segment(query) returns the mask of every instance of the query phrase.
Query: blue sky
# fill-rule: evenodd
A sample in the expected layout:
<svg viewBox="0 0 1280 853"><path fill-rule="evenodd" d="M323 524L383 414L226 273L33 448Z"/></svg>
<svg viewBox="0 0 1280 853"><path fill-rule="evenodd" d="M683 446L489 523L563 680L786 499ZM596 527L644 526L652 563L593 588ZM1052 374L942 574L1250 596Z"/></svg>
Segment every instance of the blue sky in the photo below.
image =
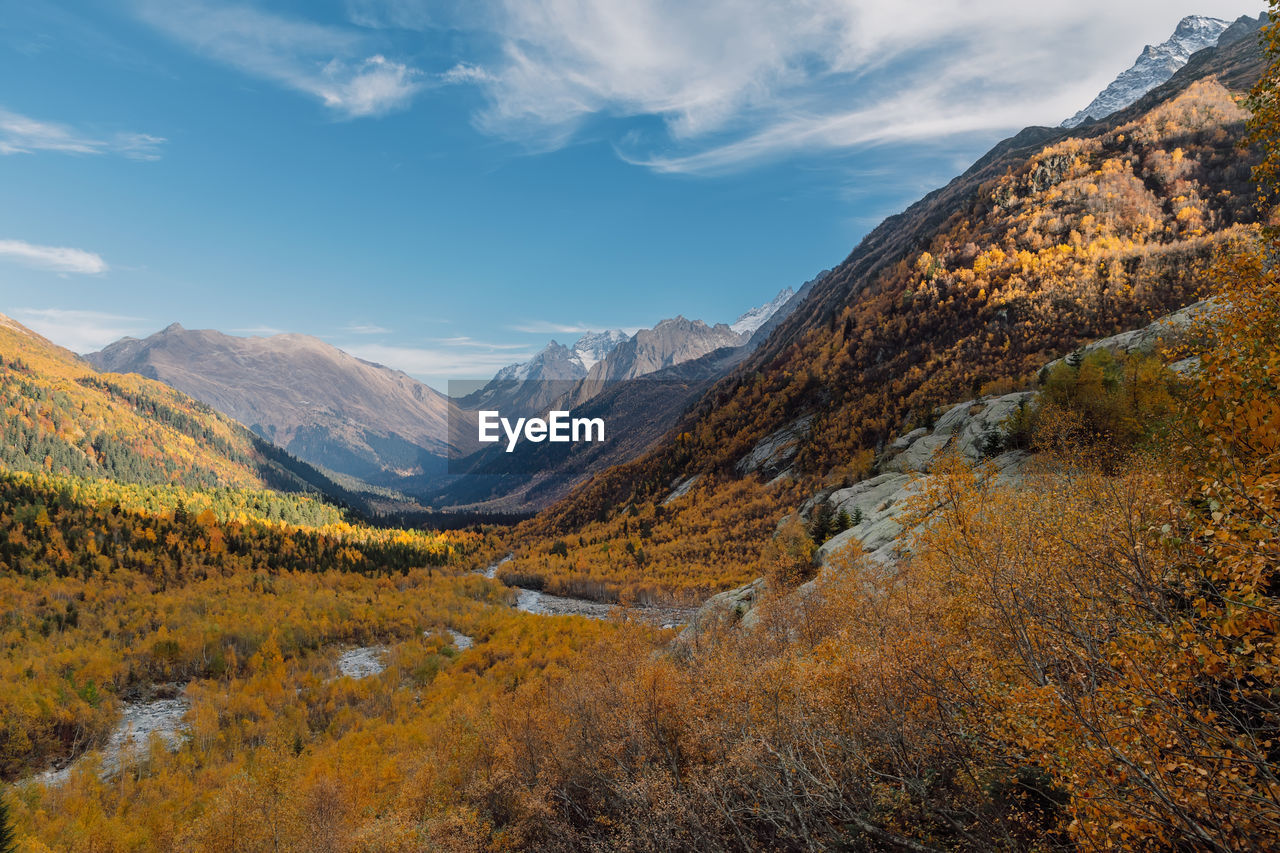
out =
<svg viewBox="0 0 1280 853"><path fill-rule="evenodd" d="M352 0L228 3L181 0L57 3L7 1L0 16L0 309L74 350L87 352L125 334L144 336L172 322L242 334L302 331L442 386L447 379L485 376L556 338L567 344L585 329L646 327L674 314L722 322L841 261L874 224L960 172L993 143L1028 124L1056 123L1084 105L1147 44L1165 40L1183 14L1256 15L1262 4L1224 0L1079 0L1070 4L857 0Z"/></svg>

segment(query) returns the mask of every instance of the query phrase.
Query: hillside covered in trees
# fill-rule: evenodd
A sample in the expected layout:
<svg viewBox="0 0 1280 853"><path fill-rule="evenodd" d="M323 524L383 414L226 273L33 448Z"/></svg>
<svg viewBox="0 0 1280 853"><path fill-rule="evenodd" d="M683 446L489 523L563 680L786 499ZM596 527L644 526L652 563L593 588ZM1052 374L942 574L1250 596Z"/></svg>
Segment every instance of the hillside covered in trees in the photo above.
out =
<svg viewBox="0 0 1280 853"><path fill-rule="evenodd" d="M98 478L147 486L175 486L205 489L258 490L265 501L267 491L304 495L332 504L365 508L369 497L347 490L322 472L262 440L241 425L164 384L134 375L100 374L74 354L50 342L10 318L0 315L0 398L4 408L0 431L0 464L9 470ZM281 512L288 500L269 512Z"/></svg>
<svg viewBox="0 0 1280 853"><path fill-rule="evenodd" d="M1280 180L1280 26L1271 26L1263 55L1248 43L1205 54L1130 110L1077 131L1028 131L869 237L741 369L715 387L656 454L604 473L557 507L511 530L432 532L370 528L288 478L235 425L152 383L97 373L12 324L2 332L9 453L0 476L0 766L6 804L0 824L22 851L800 850L1253 850L1280 847L1280 652L1280 350L1280 244L1273 209ZM903 436L925 432L980 393L1024 392L969 459L943 443L918 491L903 500L898 547L887 561L852 544L813 560L818 549L863 521L824 501L884 473ZM610 621L522 613L509 583L624 603L696 599L759 577L751 590L677 634L619 613ZM1082 346L1205 297L1177 340L1144 353ZM126 711L153 701L181 702L180 726L132 751L109 751ZM995 459L1016 454L1017 476L1000 476Z"/></svg>
<svg viewBox="0 0 1280 853"><path fill-rule="evenodd" d="M0 379L7 404L4 458L0 478L0 795L5 807L0 828L25 851L74 850L413 849L428 830L409 814L433 813L442 839L461 818L453 789L473 771L475 714L498 705L516 687L564 669L575 653L620 629L610 623L538 617L513 609L514 593L469 569L493 549L477 531L431 532L368 527L303 478L330 485L317 471L267 451L245 429L157 382L99 373L15 323L5 321ZM132 725L167 713L172 735L132 733ZM630 631L652 645L657 632L637 625Z"/></svg>
<svg viewBox="0 0 1280 853"><path fill-rule="evenodd" d="M606 597L624 595L631 584L653 591L653 578L688 575L687 560L648 564L642 573L608 572L594 554L641 548L648 557L658 551L624 519L632 513L661 513L674 529L696 529L708 504L729 511L743 493L741 462L779 430L801 428L805 434L785 472L806 487L855 480L891 438L931 424L943 407L983 393L1032 387L1042 366L1093 339L1132 329L1203 296L1205 267L1221 247L1248 236L1257 216L1250 174L1259 154L1245 143L1248 91L1264 68L1257 45L1249 39L1222 49L1206 51L1169 82L1113 118L1074 131L1031 129L999 146L962 176L874 230L750 359L696 404L665 446L636 461L603 472L567 499L524 526L515 538L518 570L527 581L538 575L558 589L607 572ZM752 562L763 552L773 527L760 524L754 534L735 527L719 541ZM700 583L725 588L744 578L741 558L717 563L725 573L698 572ZM698 475L698 501L662 507L676 483ZM558 540L571 547L560 562L545 556ZM674 580L660 584L680 599L688 583ZM744 504L740 520L753 517Z"/></svg>

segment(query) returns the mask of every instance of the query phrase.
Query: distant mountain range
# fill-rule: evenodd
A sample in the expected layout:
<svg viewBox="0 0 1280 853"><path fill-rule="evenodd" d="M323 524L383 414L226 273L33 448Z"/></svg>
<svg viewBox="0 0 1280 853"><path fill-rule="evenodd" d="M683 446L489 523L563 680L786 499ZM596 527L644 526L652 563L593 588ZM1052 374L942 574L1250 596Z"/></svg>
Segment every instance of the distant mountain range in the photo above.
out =
<svg viewBox="0 0 1280 853"><path fill-rule="evenodd" d="M497 371L492 381L497 383L533 380L574 380L584 378L592 367L607 356L616 347L630 337L622 330L614 329L601 332L587 332L570 347L566 347L553 340L529 361L509 365Z"/></svg>
<svg viewBox="0 0 1280 853"><path fill-rule="evenodd" d="M637 349L643 356L629 358L627 368L619 368L616 364L608 370L610 377L627 372L629 378L686 361L718 348L745 344L756 331L773 317L796 293L788 286L769 302L746 311L727 327L738 339L729 338L721 329L722 324L708 326L700 321L688 321L681 317L664 320L653 329L637 332L646 339ZM495 374L491 383L534 381L574 381L586 378L593 368L621 346L634 339L620 328L599 332L588 332L568 347L552 340L529 361L507 365Z"/></svg>
<svg viewBox="0 0 1280 853"><path fill-rule="evenodd" d="M449 400L441 393L397 370L359 359L316 338L293 333L262 337L238 337L211 330L189 330L176 323L145 339L125 338L85 357L97 369L118 373L134 373L163 382L232 417L267 440L314 464L376 484L393 484L405 478L440 472L444 468Z"/></svg>
<svg viewBox="0 0 1280 853"><path fill-rule="evenodd" d="M83 358L97 369L115 373L133 373L164 382L244 424L256 434L308 462L373 485L392 488L447 504L476 497L451 490L449 425L468 424L468 413L485 407L520 416L540 415L559 399L564 405L580 405L619 383L695 361L721 351L745 350L754 333L795 303L795 293L789 287L768 303L746 312L731 326L675 317L630 336L618 329L586 333L568 347L553 340L529 361L504 367L480 390L454 401L400 371L354 357L316 338L298 334L240 338L212 330L189 330L176 323L145 339L125 338ZM648 387L643 408L626 402L627 390L613 390L606 408L645 420L649 425L672 422L687 401L682 395L656 394ZM740 358L708 359L679 380L696 384L714 378ZM627 452L644 450L644 441L613 448L608 463L624 462ZM500 484L488 486L484 498L503 497ZM636 435L658 438L648 429Z"/></svg>
<svg viewBox="0 0 1280 853"><path fill-rule="evenodd" d="M526 416L545 412L556 400L564 396L566 405L579 405L601 391L607 383L630 380L696 359L720 349L747 346L754 333L782 311L796 294L789 286L766 304L748 310L730 325L720 323L710 326L699 320L689 320L681 316L664 320L651 329L643 329L631 336L620 330L586 333L569 348L553 340L530 360L504 367L482 388L458 399L459 406L467 410L494 409Z"/></svg>
<svg viewBox="0 0 1280 853"><path fill-rule="evenodd" d="M1233 23L1212 17L1194 15L1183 18L1169 39L1157 46L1147 45L1132 67L1123 72L1085 108L1063 122L1062 127L1073 128L1089 120L1102 119L1132 104L1148 92L1167 81L1188 62L1192 54L1221 43L1225 45L1257 33L1265 20L1265 15L1254 18L1243 16Z"/></svg>

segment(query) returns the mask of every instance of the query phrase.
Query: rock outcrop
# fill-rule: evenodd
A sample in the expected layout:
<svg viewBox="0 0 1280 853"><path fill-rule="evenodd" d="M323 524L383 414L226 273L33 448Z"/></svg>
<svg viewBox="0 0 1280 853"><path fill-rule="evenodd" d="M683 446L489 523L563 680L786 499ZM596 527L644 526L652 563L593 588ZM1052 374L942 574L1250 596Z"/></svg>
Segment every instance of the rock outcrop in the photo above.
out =
<svg viewBox="0 0 1280 853"><path fill-rule="evenodd" d="M1194 324L1212 314L1220 304L1213 300L1202 300L1177 311L1159 318L1147 326L1094 341L1081 347L1076 354L1084 356L1102 349L1107 349L1114 353L1136 353L1153 354L1160 345L1173 344L1183 339ZM1044 369L1051 370L1064 360L1060 358L1048 363ZM1176 370L1184 362L1177 362L1170 366Z"/></svg>
<svg viewBox="0 0 1280 853"><path fill-rule="evenodd" d="M736 470L742 476L759 473L769 479L784 473L788 465L798 452L801 444L811 429L812 415L805 415L767 436L755 445L752 450L737 463Z"/></svg>
<svg viewBox="0 0 1280 853"><path fill-rule="evenodd" d="M887 445L877 461L873 475L847 487L823 490L799 507L801 518L811 518L820 505L827 504L833 517L846 512L852 524L823 543L817 549L814 560L822 572L836 570L841 555L854 548L859 555L889 569L910 548L910 534L903 515L916 497L926 492L941 461L954 456L973 464L997 485L1018 485L1032 456L1021 450L1003 451L1007 430L1021 409L1033 404L1034 391L1022 391L964 401L943 412L931 427L919 427L902 434ZM1091 342L1077 352L1083 356L1103 348L1119 353L1152 353L1163 344L1174 344L1184 339L1195 323L1215 310L1215 301L1201 301L1165 316L1144 327ZM712 597L699 610L676 642L686 648L711 626L737 625L750 626L755 620L753 609L766 587L763 578ZM779 472L795 456L808 431L811 417L804 417L763 439L736 467L740 474ZM799 588L795 594L806 597L817 588L812 580ZM1194 358L1170 364L1171 369L1185 368ZM672 484L678 492L692 484L686 480ZM1063 359L1057 359L1045 366L1050 370ZM925 520L931 510L923 507Z"/></svg>

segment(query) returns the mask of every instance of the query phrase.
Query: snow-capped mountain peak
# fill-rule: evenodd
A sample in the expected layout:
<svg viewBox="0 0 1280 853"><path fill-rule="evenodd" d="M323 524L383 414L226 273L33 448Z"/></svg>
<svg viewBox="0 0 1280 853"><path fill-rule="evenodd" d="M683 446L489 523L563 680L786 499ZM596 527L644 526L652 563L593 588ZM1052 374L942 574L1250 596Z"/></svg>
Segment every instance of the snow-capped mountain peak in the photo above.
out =
<svg viewBox="0 0 1280 853"><path fill-rule="evenodd" d="M767 303L749 310L737 318L730 326L733 331L741 335L750 335L762 326L795 295L792 288L788 287L778 293L774 299Z"/></svg>
<svg viewBox="0 0 1280 853"><path fill-rule="evenodd" d="M1145 94L1168 80L1187 63L1191 55L1200 50L1216 45L1220 36L1231 25L1228 21L1204 16L1194 15L1183 18L1169 39L1158 46L1147 45L1133 66L1122 73L1085 108L1062 123L1062 127L1074 127L1089 119L1101 119L1132 104Z"/></svg>
<svg viewBox="0 0 1280 853"><path fill-rule="evenodd" d="M601 332L588 332L578 339L572 347L572 351L587 373L598 362L604 358L621 343L629 339L629 335L618 328Z"/></svg>
<svg viewBox="0 0 1280 853"><path fill-rule="evenodd" d="M495 374L492 381L498 383L575 380L585 377L593 366L621 343L631 337L621 330L613 329L600 332L589 332L580 337L570 348L552 340L528 361L512 364L502 368Z"/></svg>

